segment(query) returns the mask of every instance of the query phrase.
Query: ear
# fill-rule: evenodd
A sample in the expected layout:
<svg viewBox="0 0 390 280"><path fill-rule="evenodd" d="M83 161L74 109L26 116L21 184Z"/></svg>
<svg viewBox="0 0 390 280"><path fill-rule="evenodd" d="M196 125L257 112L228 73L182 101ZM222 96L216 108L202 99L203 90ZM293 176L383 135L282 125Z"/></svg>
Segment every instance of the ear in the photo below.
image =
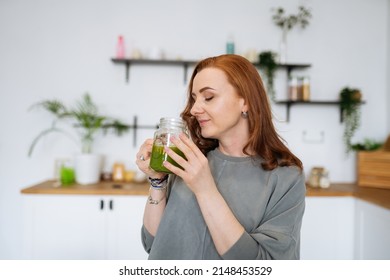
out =
<svg viewBox="0 0 390 280"><path fill-rule="evenodd" d="M242 97L240 101L241 105L241 112L247 112L248 110L248 106L246 102Z"/></svg>

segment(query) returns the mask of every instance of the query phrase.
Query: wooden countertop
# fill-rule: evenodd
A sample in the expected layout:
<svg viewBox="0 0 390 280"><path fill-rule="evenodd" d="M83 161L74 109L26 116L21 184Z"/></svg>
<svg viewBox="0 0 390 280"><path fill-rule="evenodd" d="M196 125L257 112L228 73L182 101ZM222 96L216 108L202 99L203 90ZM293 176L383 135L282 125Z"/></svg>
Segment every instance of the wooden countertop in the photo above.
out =
<svg viewBox="0 0 390 280"><path fill-rule="evenodd" d="M21 190L21 194L55 194L62 195L66 194L87 195L148 195L149 185L147 182L141 183L125 183L101 182L97 184L87 185L81 185L75 184L68 186L60 186L53 180L49 180ZM333 184L327 189L307 187L306 197L339 197L346 196L355 197L370 202L388 209L390 209L390 189L383 189L367 187L360 187L355 184L349 184L340 183L336 184Z"/></svg>
<svg viewBox="0 0 390 280"><path fill-rule="evenodd" d="M355 184L336 183L338 184L333 184L328 188L324 189L320 188L315 188L307 187L306 197L329 197L350 196L358 198L365 201L370 202L388 209L390 209L390 189L385 189L369 187L360 187Z"/></svg>
<svg viewBox="0 0 390 280"><path fill-rule="evenodd" d="M21 190L21 193L26 194L56 194L61 195L65 194L88 195L148 195L149 188L149 184L147 182L141 183L126 183L104 182L100 182L96 184L84 185L75 184L67 186L60 186L57 182L53 180L49 180L27 188Z"/></svg>

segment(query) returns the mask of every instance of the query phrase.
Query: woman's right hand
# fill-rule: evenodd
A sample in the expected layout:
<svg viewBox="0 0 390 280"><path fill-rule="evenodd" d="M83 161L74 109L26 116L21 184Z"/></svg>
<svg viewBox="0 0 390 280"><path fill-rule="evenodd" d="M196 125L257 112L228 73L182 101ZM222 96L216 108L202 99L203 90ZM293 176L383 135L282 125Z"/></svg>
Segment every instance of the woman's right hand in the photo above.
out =
<svg viewBox="0 0 390 280"><path fill-rule="evenodd" d="M151 178L161 178L165 176L167 174L157 172L150 168L150 160L152 151L153 143L153 139L147 139L141 146L137 154L136 155L136 163L139 169L147 176Z"/></svg>

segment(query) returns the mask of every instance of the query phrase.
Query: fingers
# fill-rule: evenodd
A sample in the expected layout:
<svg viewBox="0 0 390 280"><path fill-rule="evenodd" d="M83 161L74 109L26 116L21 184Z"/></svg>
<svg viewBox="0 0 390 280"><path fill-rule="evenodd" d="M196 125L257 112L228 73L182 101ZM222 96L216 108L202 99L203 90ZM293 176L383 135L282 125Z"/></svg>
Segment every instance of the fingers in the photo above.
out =
<svg viewBox="0 0 390 280"><path fill-rule="evenodd" d="M140 149L136 155L136 161L148 161L150 158L151 153L153 144L153 139L148 139L141 145Z"/></svg>
<svg viewBox="0 0 390 280"><path fill-rule="evenodd" d="M168 155L170 157L185 170L188 171L190 166L193 168L200 165L202 161L201 159L205 157L203 154L195 144L184 134L180 134L179 138L175 137L171 137L171 142L184 154L184 158L168 147L165 147L165 151ZM169 170L178 175L178 173L182 173L182 169L176 167L168 162L166 162L166 166Z"/></svg>
<svg viewBox="0 0 390 280"><path fill-rule="evenodd" d="M151 139L147 139L141 146L137 154L136 155L136 164L140 170L144 172L144 173L148 173L149 171L149 167L150 157L152 149L153 140Z"/></svg>
<svg viewBox="0 0 390 280"><path fill-rule="evenodd" d="M195 144L192 140L190 140L184 133L180 133L179 137L171 137L171 140L174 145L181 151L182 151L188 160L192 158L192 157L196 157L203 156L203 154Z"/></svg>

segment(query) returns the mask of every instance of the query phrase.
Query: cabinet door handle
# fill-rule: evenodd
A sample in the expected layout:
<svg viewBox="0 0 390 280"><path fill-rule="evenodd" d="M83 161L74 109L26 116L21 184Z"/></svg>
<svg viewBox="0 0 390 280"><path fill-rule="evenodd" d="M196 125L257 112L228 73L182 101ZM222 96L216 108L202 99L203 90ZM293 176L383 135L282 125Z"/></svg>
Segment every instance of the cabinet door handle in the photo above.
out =
<svg viewBox="0 0 390 280"><path fill-rule="evenodd" d="M103 210L104 208L104 200L100 200L100 210Z"/></svg>
<svg viewBox="0 0 390 280"><path fill-rule="evenodd" d="M113 200L110 200L109 205L109 209L112 210L113 210Z"/></svg>

